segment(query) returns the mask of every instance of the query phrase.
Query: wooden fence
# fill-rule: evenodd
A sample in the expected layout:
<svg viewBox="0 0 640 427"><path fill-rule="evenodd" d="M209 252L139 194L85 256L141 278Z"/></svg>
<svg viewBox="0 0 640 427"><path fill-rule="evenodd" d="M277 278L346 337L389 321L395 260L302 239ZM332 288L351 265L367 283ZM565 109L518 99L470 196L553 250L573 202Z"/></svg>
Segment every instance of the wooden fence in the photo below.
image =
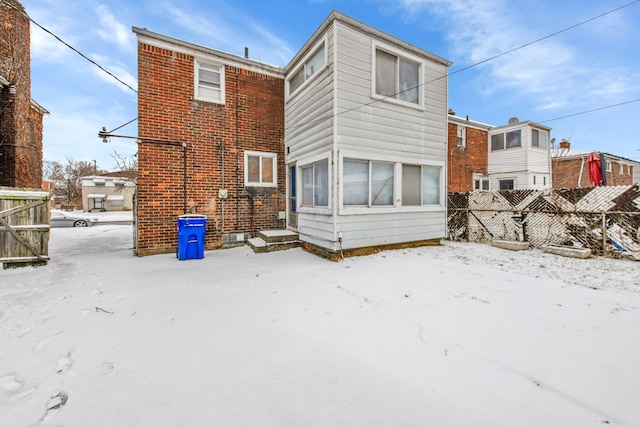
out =
<svg viewBox="0 0 640 427"><path fill-rule="evenodd" d="M0 187L0 260L4 268L28 265L39 265L46 264L49 259L48 253L49 231L49 193L35 190L33 191Z"/></svg>
<svg viewBox="0 0 640 427"><path fill-rule="evenodd" d="M614 257L627 257L640 261L640 191L638 185L574 189L522 190L458 193L448 193L448 233L450 239L487 243L497 240L529 242L531 246L538 247L548 244L590 248L593 254Z"/></svg>

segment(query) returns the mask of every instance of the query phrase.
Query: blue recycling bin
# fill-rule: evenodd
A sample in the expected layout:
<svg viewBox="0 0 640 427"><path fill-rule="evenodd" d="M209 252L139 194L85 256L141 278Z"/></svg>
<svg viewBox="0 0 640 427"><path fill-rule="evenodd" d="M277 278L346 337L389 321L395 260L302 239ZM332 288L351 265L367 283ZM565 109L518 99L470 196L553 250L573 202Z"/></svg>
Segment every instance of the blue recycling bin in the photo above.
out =
<svg viewBox="0 0 640 427"><path fill-rule="evenodd" d="M204 258L205 235L207 217L203 215L191 214L187 214L178 216L178 241L177 256L179 260L196 259L200 259Z"/></svg>

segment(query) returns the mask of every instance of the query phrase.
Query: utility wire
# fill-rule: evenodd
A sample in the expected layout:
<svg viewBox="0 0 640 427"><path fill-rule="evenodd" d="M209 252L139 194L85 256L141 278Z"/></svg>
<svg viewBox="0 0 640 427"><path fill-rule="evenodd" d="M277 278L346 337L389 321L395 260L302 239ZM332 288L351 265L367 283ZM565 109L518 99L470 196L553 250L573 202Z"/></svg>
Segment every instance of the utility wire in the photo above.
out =
<svg viewBox="0 0 640 427"><path fill-rule="evenodd" d="M379 102L385 99L394 98L400 94L423 86L462 72L509 54L581 26L640 2L640 0L635 0L629 3L608 11L596 16L519 46L472 64L419 85L385 97L381 99L376 99L370 102L362 104L358 106L335 113L331 116L306 122L302 125L291 126L286 129L291 129L326 120L330 117L344 114ZM9 7L15 10L23 15L41 29L75 52L83 58L91 63L129 89L138 95L150 101L160 108L162 111L175 118L189 128L196 131L192 126L173 113L167 110L160 104L139 93L137 89L128 84L96 62L63 40L58 36L38 23L23 11L17 8L5 0L0 0ZM562 119L640 101L640 99L636 99L599 108L589 110L539 122L537 123L543 123ZM122 128L136 119L116 128L117 129Z"/></svg>
<svg viewBox="0 0 640 427"><path fill-rule="evenodd" d="M597 111L611 108L640 101L640 97L636 99L627 101L619 103L606 106L593 109L580 112L562 116L555 118L542 121L538 121L540 124L558 120L576 116L586 114Z"/></svg>
<svg viewBox="0 0 640 427"><path fill-rule="evenodd" d="M135 93L140 97L146 99L158 107L162 111L168 115L173 117L195 132L199 132L198 131L176 114L166 109L159 103L139 93L139 91L127 83L95 61L88 57L80 51L40 24L28 15L25 11L21 10L10 3L6 0L0 0L6 5L22 15L39 28L47 33L64 45L98 68ZM118 127L112 131L110 133L131 123L138 119L136 118Z"/></svg>
<svg viewBox="0 0 640 427"><path fill-rule="evenodd" d="M522 49L578 27L603 17L640 2L640 0L634 0L634 1L591 18L532 41L506 51L472 64L419 85L406 89L395 94L371 101L349 109L334 113L331 117L343 114L360 109L360 108L372 105L386 99L395 98L402 93L407 92L412 90L462 72ZM308 125L308 124L323 121L330 117L325 118L310 121L300 125L291 126L286 129L291 129ZM597 111L597 109L575 114L573 115L585 114L592 111ZM633 101L629 101L616 105L622 105ZM612 106L602 107L602 109L614 107Z"/></svg>

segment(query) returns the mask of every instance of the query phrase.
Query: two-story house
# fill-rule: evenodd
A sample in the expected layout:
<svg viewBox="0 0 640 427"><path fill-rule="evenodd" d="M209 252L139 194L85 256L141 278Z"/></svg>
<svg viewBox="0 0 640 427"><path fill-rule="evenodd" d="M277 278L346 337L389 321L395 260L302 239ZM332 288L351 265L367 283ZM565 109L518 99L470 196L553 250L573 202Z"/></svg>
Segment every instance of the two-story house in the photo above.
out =
<svg viewBox="0 0 640 427"><path fill-rule="evenodd" d="M551 166L551 151L550 134L551 128L529 121L522 122L512 117L507 125L498 127L456 116L453 111L449 110L448 124L449 128L448 137L448 192L461 192L485 190L536 189L552 188Z"/></svg>
<svg viewBox="0 0 640 427"><path fill-rule="evenodd" d="M332 12L285 68L277 67L135 28L139 45L139 165L137 224L138 255L173 251L176 246L175 219L184 212L207 215L206 248L216 248L231 240L242 242L258 229L290 228L298 232L304 243L329 253L364 247L421 243L446 236L446 196L447 119L446 110L448 61L337 12Z"/></svg>

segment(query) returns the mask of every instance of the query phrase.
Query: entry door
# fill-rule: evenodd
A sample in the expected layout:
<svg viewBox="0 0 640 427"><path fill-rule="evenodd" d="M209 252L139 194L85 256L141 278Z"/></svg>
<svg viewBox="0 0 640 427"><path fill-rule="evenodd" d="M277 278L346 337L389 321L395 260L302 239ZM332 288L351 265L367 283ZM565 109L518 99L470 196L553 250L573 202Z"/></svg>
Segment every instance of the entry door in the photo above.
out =
<svg viewBox="0 0 640 427"><path fill-rule="evenodd" d="M293 165L289 165L288 178L289 182L288 189L288 227L297 230L298 223L297 222L297 171L296 164L291 164Z"/></svg>

